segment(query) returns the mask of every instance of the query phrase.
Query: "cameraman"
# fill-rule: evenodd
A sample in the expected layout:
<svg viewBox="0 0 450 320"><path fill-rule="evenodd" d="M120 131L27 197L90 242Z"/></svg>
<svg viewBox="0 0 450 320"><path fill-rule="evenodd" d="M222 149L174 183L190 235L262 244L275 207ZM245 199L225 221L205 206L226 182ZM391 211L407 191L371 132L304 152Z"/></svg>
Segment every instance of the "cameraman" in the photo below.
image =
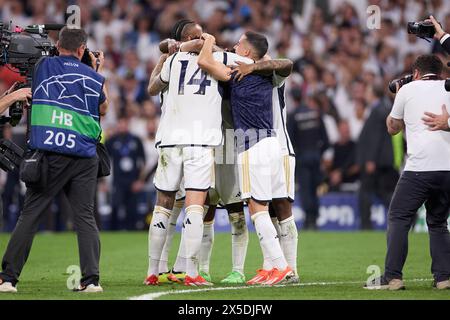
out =
<svg viewBox="0 0 450 320"><path fill-rule="evenodd" d="M33 80L31 118L29 148L34 155L39 154L43 161L36 161L41 164L42 169L36 169L25 162L21 174L29 168L29 175L42 176L38 182L28 183L24 202L24 206L3 258L0 276L0 292L17 292L16 285L31 248L34 236L38 229L40 220L46 208L60 191L65 192L72 208L74 225L77 233L82 277L78 291L89 292L102 292L99 282L99 268L100 248L99 233L94 216L94 202L99 162L96 152L97 142L101 133L100 116L105 115L108 105L104 87L105 78L95 71L92 66L87 66L80 61L86 50L87 35L84 30L64 28L60 32L57 46L60 56L42 58L35 67ZM97 63L100 72L105 58L101 52ZM95 57L91 53L91 60L96 61Z"/></svg>
<svg viewBox="0 0 450 320"><path fill-rule="evenodd" d="M428 107L432 111L439 111L442 105L450 103L450 95L444 90L444 81L440 78L444 65L436 55L423 55L418 57L413 66L413 82L405 85L398 92L391 112L387 119L388 132L392 135L396 135L405 128L408 146L408 157L404 171L396 187L390 206L388 216L387 247L384 276L369 287L373 289L379 289L400 290L404 288L402 269L406 260L408 249L408 233L413 223L415 215L420 207L425 204L427 215L426 220L428 225L432 263L431 269L434 277L434 287L441 289L450 289L450 234L447 227L447 220L449 216L450 198L450 133L444 132L432 132L423 124L421 119L424 112Z"/></svg>

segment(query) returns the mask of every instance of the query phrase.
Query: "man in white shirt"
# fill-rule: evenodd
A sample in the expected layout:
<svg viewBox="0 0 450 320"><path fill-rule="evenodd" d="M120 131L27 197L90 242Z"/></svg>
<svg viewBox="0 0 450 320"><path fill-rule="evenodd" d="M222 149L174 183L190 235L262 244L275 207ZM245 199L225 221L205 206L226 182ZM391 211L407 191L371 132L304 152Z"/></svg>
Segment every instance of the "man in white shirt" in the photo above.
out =
<svg viewBox="0 0 450 320"><path fill-rule="evenodd" d="M439 58L433 55L423 55L418 57L413 66L413 75L414 81L402 87L398 92L391 113L387 119L388 132L392 135L396 135L405 128L408 147L408 157L405 170L397 184L389 210L388 222L387 251L384 276L365 287L372 289L400 290L405 288L402 278L402 270L408 253L408 234L418 210L425 202L430 241L430 249L432 260L431 270L434 277L434 286L439 289L450 289L450 234L447 227L447 221L449 216L450 198L450 133L442 131L431 131L422 119L425 111L438 113L443 105L450 105L450 95L444 90L444 82L440 77L443 69L443 65Z"/></svg>

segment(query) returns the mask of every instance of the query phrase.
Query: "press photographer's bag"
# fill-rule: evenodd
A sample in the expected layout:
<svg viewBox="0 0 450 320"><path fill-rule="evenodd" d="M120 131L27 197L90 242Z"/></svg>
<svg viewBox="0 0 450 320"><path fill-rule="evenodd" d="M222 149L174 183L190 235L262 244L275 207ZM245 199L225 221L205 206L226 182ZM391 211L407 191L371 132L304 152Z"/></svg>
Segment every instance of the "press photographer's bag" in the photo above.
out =
<svg viewBox="0 0 450 320"><path fill-rule="evenodd" d="M41 188L45 187L47 183L48 169L48 162L46 157L44 151L38 150L34 150L32 151L28 151L23 160L20 166L20 179L25 183L27 187Z"/></svg>
<svg viewBox="0 0 450 320"><path fill-rule="evenodd" d="M100 142L97 142L97 154L99 161L98 174L98 178L109 176L111 172L111 166L110 157L105 145Z"/></svg>

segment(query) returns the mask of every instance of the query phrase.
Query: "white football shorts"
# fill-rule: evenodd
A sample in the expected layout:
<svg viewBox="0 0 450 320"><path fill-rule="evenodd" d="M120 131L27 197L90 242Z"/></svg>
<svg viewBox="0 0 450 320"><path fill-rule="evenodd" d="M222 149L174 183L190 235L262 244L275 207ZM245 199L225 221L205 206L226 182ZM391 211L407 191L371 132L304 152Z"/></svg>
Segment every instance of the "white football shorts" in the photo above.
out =
<svg viewBox="0 0 450 320"><path fill-rule="evenodd" d="M277 138L273 137L269 137L260 141L246 151L239 154L238 159L239 185L240 183L241 198L244 200L252 198L258 201L267 202L273 199L281 199L288 198L285 175L281 161L281 157L280 146Z"/></svg>
<svg viewBox="0 0 450 320"><path fill-rule="evenodd" d="M177 146L171 147L161 148L156 173L154 179L154 183L157 190L171 192L179 191L182 180L184 178L184 190L208 191L214 182L214 172L213 168L214 160L214 155L213 148L197 146Z"/></svg>

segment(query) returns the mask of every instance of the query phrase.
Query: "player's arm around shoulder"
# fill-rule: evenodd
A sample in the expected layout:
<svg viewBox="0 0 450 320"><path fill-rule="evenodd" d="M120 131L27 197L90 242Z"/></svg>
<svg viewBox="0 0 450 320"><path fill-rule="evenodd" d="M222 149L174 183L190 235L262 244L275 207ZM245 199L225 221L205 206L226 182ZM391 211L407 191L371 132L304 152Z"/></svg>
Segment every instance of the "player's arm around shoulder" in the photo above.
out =
<svg viewBox="0 0 450 320"><path fill-rule="evenodd" d="M150 79L147 91L150 96L155 96L157 95L167 87L168 83L168 76L166 73L168 73L168 69L163 71L166 61L169 56L168 54L162 54L157 64L153 70ZM163 79L163 76L167 78Z"/></svg>
<svg viewBox="0 0 450 320"><path fill-rule="evenodd" d="M242 80L242 78L249 74L254 73L262 75L268 75L274 74L274 76L279 77L284 79L288 77L292 73L293 67L293 62L288 59L272 59L267 55L262 59L255 63L247 63L239 61L236 61L237 67L234 68L232 72L234 72L235 76L238 81Z"/></svg>
<svg viewBox="0 0 450 320"><path fill-rule="evenodd" d="M215 79L219 81L229 81L231 77L230 74L231 69L222 63L214 59L213 52L213 47L215 43L215 38L211 35L205 33L201 36L205 40L202 49L200 52L198 59L198 66L204 71L211 75Z"/></svg>

